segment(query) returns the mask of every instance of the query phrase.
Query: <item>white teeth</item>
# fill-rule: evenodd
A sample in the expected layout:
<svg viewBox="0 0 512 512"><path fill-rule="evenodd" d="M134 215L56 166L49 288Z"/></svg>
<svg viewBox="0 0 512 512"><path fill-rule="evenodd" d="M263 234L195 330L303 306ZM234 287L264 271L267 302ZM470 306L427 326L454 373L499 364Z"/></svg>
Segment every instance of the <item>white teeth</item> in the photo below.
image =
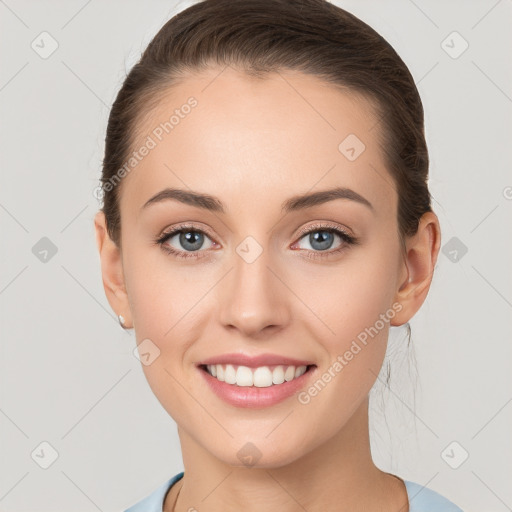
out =
<svg viewBox="0 0 512 512"><path fill-rule="evenodd" d="M233 366L233 365L228 364L226 367L224 375L224 379L226 383L231 384L236 384L236 372Z"/></svg>
<svg viewBox="0 0 512 512"><path fill-rule="evenodd" d="M279 366L274 369L272 378L273 384L282 384L284 381L284 371L283 366Z"/></svg>
<svg viewBox="0 0 512 512"><path fill-rule="evenodd" d="M247 367L243 366L239 366L236 373L236 384L239 386L253 386L253 374L251 370Z"/></svg>
<svg viewBox="0 0 512 512"><path fill-rule="evenodd" d="M294 378L295 374L295 367L293 366L289 366L286 370L284 377L286 381L290 381Z"/></svg>
<svg viewBox="0 0 512 512"><path fill-rule="evenodd" d="M287 382L299 377L305 373L307 369L305 365L296 367L283 365L277 366L272 370L267 366L260 367L253 369L246 366L238 366L229 364L225 365L216 364L218 365L207 365L207 370L210 375L221 381L234 385L244 387L268 387L281 384L286 381Z"/></svg>
<svg viewBox="0 0 512 512"><path fill-rule="evenodd" d="M306 366L299 366L301 367L297 367L295 371L295 378L297 378L304 374L306 371Z"/></svg>
<svg viewBox="0 0 512 512"><path fill-rule="evenodd" d="M254 386L259 387L267 387L272 386L273 382L271 370L267 367L258 367L254 372Z"/></svg>

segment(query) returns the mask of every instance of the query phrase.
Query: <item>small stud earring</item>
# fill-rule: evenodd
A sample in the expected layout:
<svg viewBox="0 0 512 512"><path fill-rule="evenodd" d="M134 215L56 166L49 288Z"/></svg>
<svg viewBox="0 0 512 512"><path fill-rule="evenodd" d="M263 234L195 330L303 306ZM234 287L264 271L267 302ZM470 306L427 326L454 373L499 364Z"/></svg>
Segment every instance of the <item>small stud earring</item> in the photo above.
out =
<svg viewBox="0 0 512 512"><path fill-rule="evenodd" d="M124 329L126 329L126 328L124 324L125 324L125 320L123 316L122 315L118 315L119 322L120 326Z"/></svg>

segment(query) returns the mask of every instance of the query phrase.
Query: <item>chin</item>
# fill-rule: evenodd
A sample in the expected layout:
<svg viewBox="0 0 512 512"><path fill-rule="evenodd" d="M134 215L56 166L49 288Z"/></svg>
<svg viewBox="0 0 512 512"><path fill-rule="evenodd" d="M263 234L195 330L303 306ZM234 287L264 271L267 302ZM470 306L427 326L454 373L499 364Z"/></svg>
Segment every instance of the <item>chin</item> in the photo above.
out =
<svg viewBox="0 0 512 512"><path fill-rule="evenodd" d="M227 465L239 468L254 468L267 469L283 467L292 463L302 456L304 447L301 444L301 450L298 450L297 445L290 441L288 445L284 445L281 441L277 439L273 441L264 438L260 441L253 437L252 440L246 440L239 442L233 440L220 451L215 447L211 447L210 453ZM232 448L226 452L226 447Z"/></svg>

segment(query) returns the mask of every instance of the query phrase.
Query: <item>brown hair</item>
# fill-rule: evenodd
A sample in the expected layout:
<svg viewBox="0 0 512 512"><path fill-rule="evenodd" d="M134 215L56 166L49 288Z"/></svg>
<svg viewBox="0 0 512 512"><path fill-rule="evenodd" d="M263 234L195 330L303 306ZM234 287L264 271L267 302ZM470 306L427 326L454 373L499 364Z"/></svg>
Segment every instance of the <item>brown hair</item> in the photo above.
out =
<svg viewBox="0 0 512 512"><path fill-rule="evenodd" d="M353 15L325 0L203 0L177 14L161 28L127 76L113 104L108 121L102 178L104 204L102 210L105 214L110 238L120 247L120 218L119 201L121 186L105 187L124 165L137 137L137 126L141 119L157 102L163 92L191 71L203 69L212 65L233 65L254 76L262 77L268 72L290 69L317 76L329 83L360 94L370 101L382 123L378 131L387 169L393 178L398 194L398 229L401 239L416 233L420 217L432 208L427 184L429 159L424 133L423 106L413 79L407 67L387 41L369 26Z"/></svg>

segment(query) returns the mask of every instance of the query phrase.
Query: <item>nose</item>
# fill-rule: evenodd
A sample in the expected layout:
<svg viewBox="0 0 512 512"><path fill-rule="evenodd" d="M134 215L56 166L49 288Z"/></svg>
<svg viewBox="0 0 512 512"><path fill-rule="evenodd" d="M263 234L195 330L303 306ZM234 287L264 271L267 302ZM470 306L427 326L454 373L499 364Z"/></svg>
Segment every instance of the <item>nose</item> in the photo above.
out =
<svg viewBox="0 0 512 512"><path fill-rule="evenodd" d="M249 262L235 253L233 258L234 267L227 277L227 282L220 290L220 321L225 328L239 331L240 335L255 338L263 338L284 328L290 321L290 306L289 301L290 292L282 282L286 280L280 274L279 269L274 268L268 254L268 250L264 250L255 261Z"/></svg>

